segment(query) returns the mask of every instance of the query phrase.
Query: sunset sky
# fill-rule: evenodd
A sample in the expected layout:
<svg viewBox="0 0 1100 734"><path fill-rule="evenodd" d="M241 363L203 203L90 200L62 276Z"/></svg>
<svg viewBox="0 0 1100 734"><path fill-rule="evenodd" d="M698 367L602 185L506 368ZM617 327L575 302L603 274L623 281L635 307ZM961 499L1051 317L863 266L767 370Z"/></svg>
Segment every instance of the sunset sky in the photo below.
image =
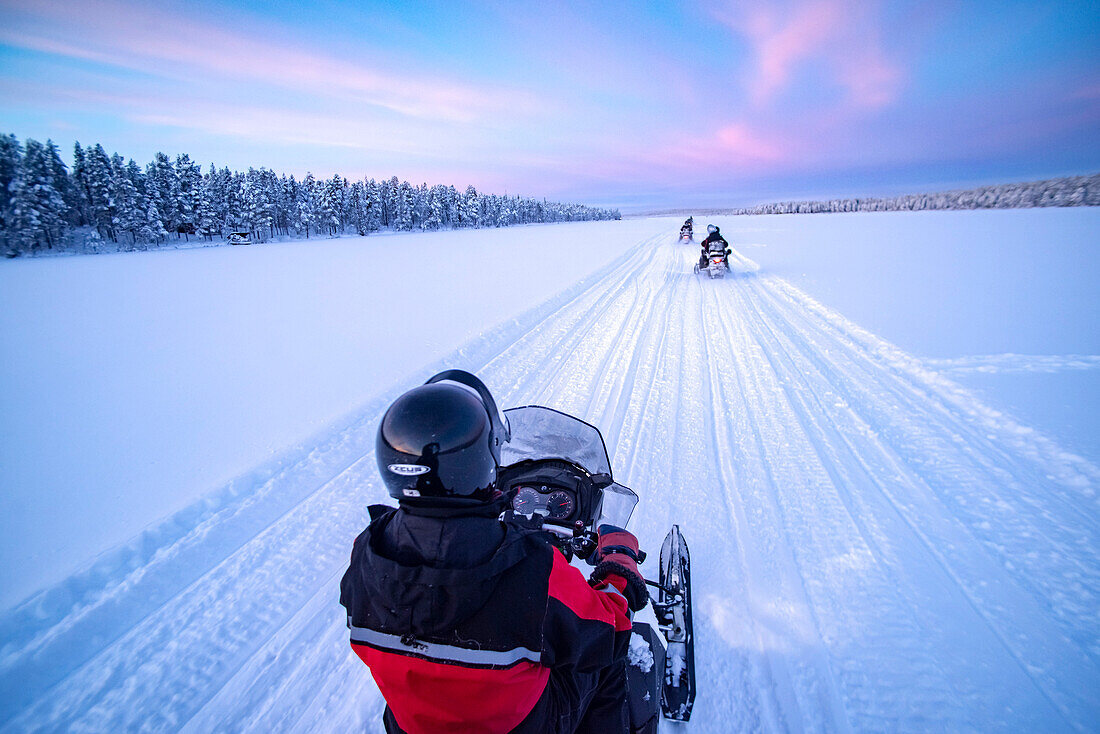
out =
<svg viewBox="0 0 1100 734"><path fill-rule="evenodd" d="M0 131L59 143L68 158L73 142L96 143L144 164L159 150L237 169L263 165L284 173L400 178L634 209L688 206L737 206L779 199L903 193L1100 171L1100 2L766 0L762 2L337 2L171 2L0 0Z"/></svg>

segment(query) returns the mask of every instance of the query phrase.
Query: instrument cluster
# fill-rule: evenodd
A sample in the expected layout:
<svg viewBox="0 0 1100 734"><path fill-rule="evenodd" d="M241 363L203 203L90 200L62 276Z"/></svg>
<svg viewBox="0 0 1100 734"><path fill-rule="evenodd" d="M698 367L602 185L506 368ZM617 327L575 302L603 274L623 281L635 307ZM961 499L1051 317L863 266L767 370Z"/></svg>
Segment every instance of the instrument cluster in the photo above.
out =
<svg viewBox="0 0 1100 734"><path fill-rule="evenodd" d="M511 503L513 511L518 515L532 516L539 515L556 520L570 520L576 508L576 498L572 492L554 486L544 485L525 484L521 483L513 486L514 493Z"/></svg>

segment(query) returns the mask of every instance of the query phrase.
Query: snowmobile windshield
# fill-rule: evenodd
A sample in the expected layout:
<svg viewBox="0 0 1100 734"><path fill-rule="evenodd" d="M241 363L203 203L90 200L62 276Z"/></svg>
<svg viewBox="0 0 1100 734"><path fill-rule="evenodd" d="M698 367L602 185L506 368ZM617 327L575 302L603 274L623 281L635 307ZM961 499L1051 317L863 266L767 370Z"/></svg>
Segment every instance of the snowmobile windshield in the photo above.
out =
<svg viewBox="0 0 1100 734"><path fill-rule="evenodd" d="M638 499L637 495L630 489L616 482L603 489L601 504L595 524L597 528L602 525L609 524L622 528L626 528Z"/></svg>
<svg viewBox="0 0 1100 734"><path fill-rule="evenodd" d="M610 462L600 433L596 428L572 416L549 408L538 406L526 406L503 411L511 429L511 438L502 446L501 465L506 466L529 460L562 459L579 466L590 474L611 474Z"/></svg>
<svg viewBox="0 0 1100 734"><path fill-rule="evenodd" d="M570 415L543 406L525 406L504 411L511 429L511 439L502 447L501 462L504 467L524 461L537 461L551 459L565 460L587 471L589 475L604 474L611 478L612 473L605 445L598 429ZM638 501L637 495L627 487L614 482L602 488L594 525L610 524L625 528Z"/></svg>

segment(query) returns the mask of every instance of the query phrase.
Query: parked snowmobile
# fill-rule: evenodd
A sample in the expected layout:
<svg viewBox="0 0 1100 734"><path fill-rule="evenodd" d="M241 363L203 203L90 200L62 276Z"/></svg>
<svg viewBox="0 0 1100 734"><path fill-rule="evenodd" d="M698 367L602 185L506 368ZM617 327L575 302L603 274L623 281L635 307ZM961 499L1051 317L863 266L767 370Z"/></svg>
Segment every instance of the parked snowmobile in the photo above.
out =
<svg viewBox="0 0 1100 734"><path fill-rule="evenodd" d="M504 411L511 431L510 440L502 446L497 486L509 501L506 518L547 531L567 559L579 558L589 562L598 544L597 528L606 524L625 528L639 499L632 490L614 481L603 438L597 428L562 412L539 406L525 406ZM633 733L656 734L660 715L673 720L688 721L696 693L691 615L690 566L687 546L677 526L673 526L661 547L659 581L646 581L657 589L657 598L650 601L661 635L645 622L634 622L628 670L628 702ZM639 553L639 562L645 561L645 553Z"/></svg>

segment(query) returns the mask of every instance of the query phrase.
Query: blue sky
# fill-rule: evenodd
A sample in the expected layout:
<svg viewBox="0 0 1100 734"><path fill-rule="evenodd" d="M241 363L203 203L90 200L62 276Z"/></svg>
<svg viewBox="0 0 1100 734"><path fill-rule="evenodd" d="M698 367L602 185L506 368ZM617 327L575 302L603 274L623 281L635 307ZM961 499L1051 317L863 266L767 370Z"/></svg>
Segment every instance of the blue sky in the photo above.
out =
<svg viewBox="0 0 1100 734"><path fill-rule="evenodd" d="M0 129L24 138L53 139L68 150L76 139L146 162L159 150L236 168L261 165L298 175L390 176L631 208L739 205L786 198L886 194L1100 171L1100 4L1093 2L902 2L835 0L640 2L338 2L134 3L127 0L0 2Z"/></svg>

